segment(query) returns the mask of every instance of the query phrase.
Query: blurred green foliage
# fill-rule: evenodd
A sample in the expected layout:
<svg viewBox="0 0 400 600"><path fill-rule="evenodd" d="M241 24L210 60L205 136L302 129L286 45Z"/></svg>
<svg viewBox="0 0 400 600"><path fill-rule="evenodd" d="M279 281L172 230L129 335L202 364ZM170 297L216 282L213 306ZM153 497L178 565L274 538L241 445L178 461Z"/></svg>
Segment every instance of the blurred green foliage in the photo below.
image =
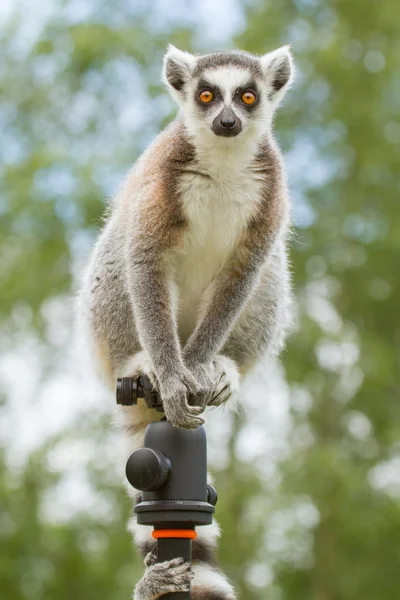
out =
<svg viewBox="0 0 400 600"><path fill-rule="evenodd" d="M295 222L292 257L298 309L298 327L283 358L291 398L289 446L278 466L278 484L273 488L260 480L259 473L235 454L234 442L245 422L242 416L236 417L229 442L227 467L216 474L220 500L217 512L225 533L221 545L221 560L245 600L392 600L400 596L400 496L399 469L400 397L400 322L398 317L400 242L399 181L400 145L400 14L396 0L284 0L243 3L243 27L232 46L260 53L291 42L298 69L298 78L275 125L288 162ZM174 111L158 81L162 55L168 41L190 50L201 31L166 19L165 27L155 27L156 8L141 3L99 2L82 20L71 18L78 6L72 1L60 2L33 43L21 31L28 21L21 10L1 31L2 60L0 87L0 224L2 289L0 315L6 335L1 338L8 351L22 335L39 334L48 351L43 361L43 375L48 374L57 344L46 336L43 307L49 299L71 293L76 267L100 224L105 200L144 146ZM6 600L127 599L140 568L124 526L131 508L119 482L89 460L89 476L98 491L112 506L106 518L86 510L64 521L49 520L43 507L47 495L62 479L62 472L49 466L49 456L60 440L50 439L17 468L1 449L0 588ZM95 442L107 435L104 423L82 433ZM6 413L9 403L5 397L0 409ZM72 432L66 429L62 436L69 441Z"/></svg>

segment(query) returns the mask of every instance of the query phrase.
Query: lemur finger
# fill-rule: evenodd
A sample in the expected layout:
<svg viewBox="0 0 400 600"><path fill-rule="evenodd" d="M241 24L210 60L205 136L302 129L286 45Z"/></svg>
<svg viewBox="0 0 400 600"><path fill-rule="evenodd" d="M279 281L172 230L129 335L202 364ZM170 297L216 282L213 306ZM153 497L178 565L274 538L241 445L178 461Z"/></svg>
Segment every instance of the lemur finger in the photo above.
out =
<svg viewBox="0 0 400 600"><path fill-rule="evenodd" d="M187 412L191 415L200 415L203 411L204 413L204 408L203 406L193 405L193 406L188 404L187 407Z"/></svg>
<svg viewBox="0 0 400 600"><path fill-rule="evenodd" d="M144 563L146 567L149 567L153 565L157 562L157 556L154 552L150 551L146 556L144 560Z"/></svg>
<svg viewBox="0 0 400 600"><path fill-rule="evenodd" d="M192 417L185 421L185 428L194 429L204 424L204 419L196 417Z"/></svg>
<svg viewBox="0 0 400 600"><path fill-rule="evenodd" d="M188 399L188 402L191 407L197 407L201 409L201 411L203 411L209 403L212 398L213 394L210 392L202 392L204 393L190 394L190 395Z"/></svg>
<svg viewBox="0 0 400 600"><path fill-rule="evenodd" d="M220 375L217 385L221 383L224 385L229 384L233 393L238 392L240 385L240 375L238 369L236 365L232 360L227 357L219 354L214 362L214 366L216 370Z"/></svg>
<svg viewBox="0 0 400 600"><path fill-rule="evenodd" d="M185 564L185 562L183 558L182 557L178 557L178 558L171 559L171 560L158 563L157 564L157 571L169 570L175 568L180 567L180 566Z"/></svg>
<svg viewBox="0 0 400 600"><path fill-rule="evenodd" d="M190 563L184 562L183 558L174 559L160 563L157 563L148 569L147 577L153 580L157 578L157 580L163 579L167 585L172 585L175 587L179 587L183 585L189 585L191 580L194 576L191 567Z"/></svg>
<svg viewBox="0 0 400 600"><path fill-rule="evenodd" d="M193 407L189 407L188 413L187 414L190 420L191 420L199 425L204 423L204 419L198 415L203 414L204 410L202 407L194 406Z"/></svg>
<svg viewBox="0 0 400 600"><path fill-rule="evenodd" d="M187 429L193 429L204 423L204 420L197 416L204 410L199 407L192 407L188 405L185 398L175 397L177 398L172 399L167 402L163 401L167 419L173 426L180 427Z"/></svg>
<svg viewBox="0 0 400 600"><path fill-rule="evenodd" d="M208 403L209 406L216 406L222 403L228 399L232 392L230 381L228 379L224 371L220 376L211 396Z"/></svg>
<svg viewBox="0 0 400 600"><path fill-rule="evenodd" d="M182 419L178 426L180 426L186 429L194 429L198 427L199 426L204 424L204 419L201 418L196 416L187 415L186 418Z"/></svg>
<svg viewBox="0 0 400 600"><path fill-rule="evenodd" d="M229 384L226 384L223 388L218 391L211 399L208 404L208 406L219 406L228 400L231 395L231 389Z"/></svg>
<svg viewBox="0 0 400 600"><path fill-rule="evenodd" d="M194 394L199 393L201 390L201 386L199 382L188 372L185 376L184 381L184 383L189 393Z"/></svg>

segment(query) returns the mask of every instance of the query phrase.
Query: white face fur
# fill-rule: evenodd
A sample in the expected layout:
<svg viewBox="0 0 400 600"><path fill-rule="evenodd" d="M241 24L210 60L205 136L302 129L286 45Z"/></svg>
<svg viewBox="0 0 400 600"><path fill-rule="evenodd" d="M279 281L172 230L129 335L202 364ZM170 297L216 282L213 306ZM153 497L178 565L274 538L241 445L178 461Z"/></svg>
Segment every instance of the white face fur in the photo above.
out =
<svg viewBox="0 0 400 600"><path fill-rule="evenodd" d="M247 140L257 140L269 129L273 114L293 79L293 61L288 47L283 47L260 57L243 52L226 52L197 56L181 51L170 45L164 59L163 79L179 106L189 134L199 143L222 144L227 147L243 143Z"/></svg>

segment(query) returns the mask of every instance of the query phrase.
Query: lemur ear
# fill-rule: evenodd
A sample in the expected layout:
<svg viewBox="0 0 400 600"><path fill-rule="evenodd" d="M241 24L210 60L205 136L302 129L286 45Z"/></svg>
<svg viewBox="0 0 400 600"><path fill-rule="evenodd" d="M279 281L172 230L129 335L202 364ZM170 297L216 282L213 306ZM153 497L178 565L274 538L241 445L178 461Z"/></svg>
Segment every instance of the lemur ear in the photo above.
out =
<svg viewBox="0 0 400 600"><path fill-rule="evenodd" d="M278 99L282 98L290 84L293 80L295 71L292 57L289 46L284 46L262 56L260 60L263 72L267 81L271 88L271 99Z"/></svg>
<svg viewBox="0 0 400 600"><path fill-rule="evenodd" d="M194 67L196 63L196 57L190 53L182 51L170 44L164 57L163 78L168 87L172 88L170 91L181 92L185 84L189 80Z"/></svg>

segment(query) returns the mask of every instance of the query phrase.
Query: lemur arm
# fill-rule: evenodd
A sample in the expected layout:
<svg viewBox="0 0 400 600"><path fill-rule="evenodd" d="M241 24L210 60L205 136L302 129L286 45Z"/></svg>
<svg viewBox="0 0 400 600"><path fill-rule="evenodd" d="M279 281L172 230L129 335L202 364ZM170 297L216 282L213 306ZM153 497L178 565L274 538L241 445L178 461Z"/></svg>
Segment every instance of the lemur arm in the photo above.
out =
<svg viewBox="0 0 400 600"><path fill-rule="evenodd" d="M141 345L149 354L156 375L162 377L165 371L173 372L182 362L180 346L172 306L170 279L168 264L168 254L180 237L183 223L176 216L176 212L167 205L165 197L165 187L161 178L140 182L140 198L131 204L129 214L124 218L128 219L127 230L131 233L126 236L125 256L127 260L127 275L131 300L137 331Z"/></svg>
<svg viewBox="0 0 400 600"><path fill-rule="evenodd" d="M201 319L186 345L184 349L184 360L190 366L197 363L206 364L221 350L236 320L250 295L256 281L261 262L256 256L245 257L240 249L233 255L227 266L225 266L211 285L212 295Z"/></svg>
<svg viewBox="0 0 400 600"><path fill-rule="evenodd" d="M201 319L186 345L184 349L184 361L190 367L197 364L206 364L213 360L214 356L220 351L227 339L240 313L252 293L262 266L268 258L281 229L285 225L287 213L287 204L286 195L277 191L267 195L258 213L251 221L239 245L234 251L230 259L218 275L212 285L212 294Z"/></svg>
<svg viewBox="0 0 400 600"><path fill-rule="evenodd" d="M156 182L141 192L143 196L140 203L130 216L129 230L133 232L129 238L125 249L127 261L129 289L136 326L140 342L149 355L162 399L167 418L173 425L189 428L196 427L204 421L198 416L201 411L198 407L189 406L187 400L188 394L197 392L199 388L198 383L183 362L172 305L171 290L171 277L168 258L171 249L178 243L185 224L177 211L167 204L164 186Z"/></svg>
<svg viewBox="0 0 400 600"><path fill-rule="evenodd" d="M129 263L131 279L130 291L137 330L142 347L147 351L151 359L156 376L162 380L163 374L172 374L182 363L182 359L176 324L173 317L171 296L168 269L160 258L146 257L140 258L136 252L132 252Z"/></svg>

